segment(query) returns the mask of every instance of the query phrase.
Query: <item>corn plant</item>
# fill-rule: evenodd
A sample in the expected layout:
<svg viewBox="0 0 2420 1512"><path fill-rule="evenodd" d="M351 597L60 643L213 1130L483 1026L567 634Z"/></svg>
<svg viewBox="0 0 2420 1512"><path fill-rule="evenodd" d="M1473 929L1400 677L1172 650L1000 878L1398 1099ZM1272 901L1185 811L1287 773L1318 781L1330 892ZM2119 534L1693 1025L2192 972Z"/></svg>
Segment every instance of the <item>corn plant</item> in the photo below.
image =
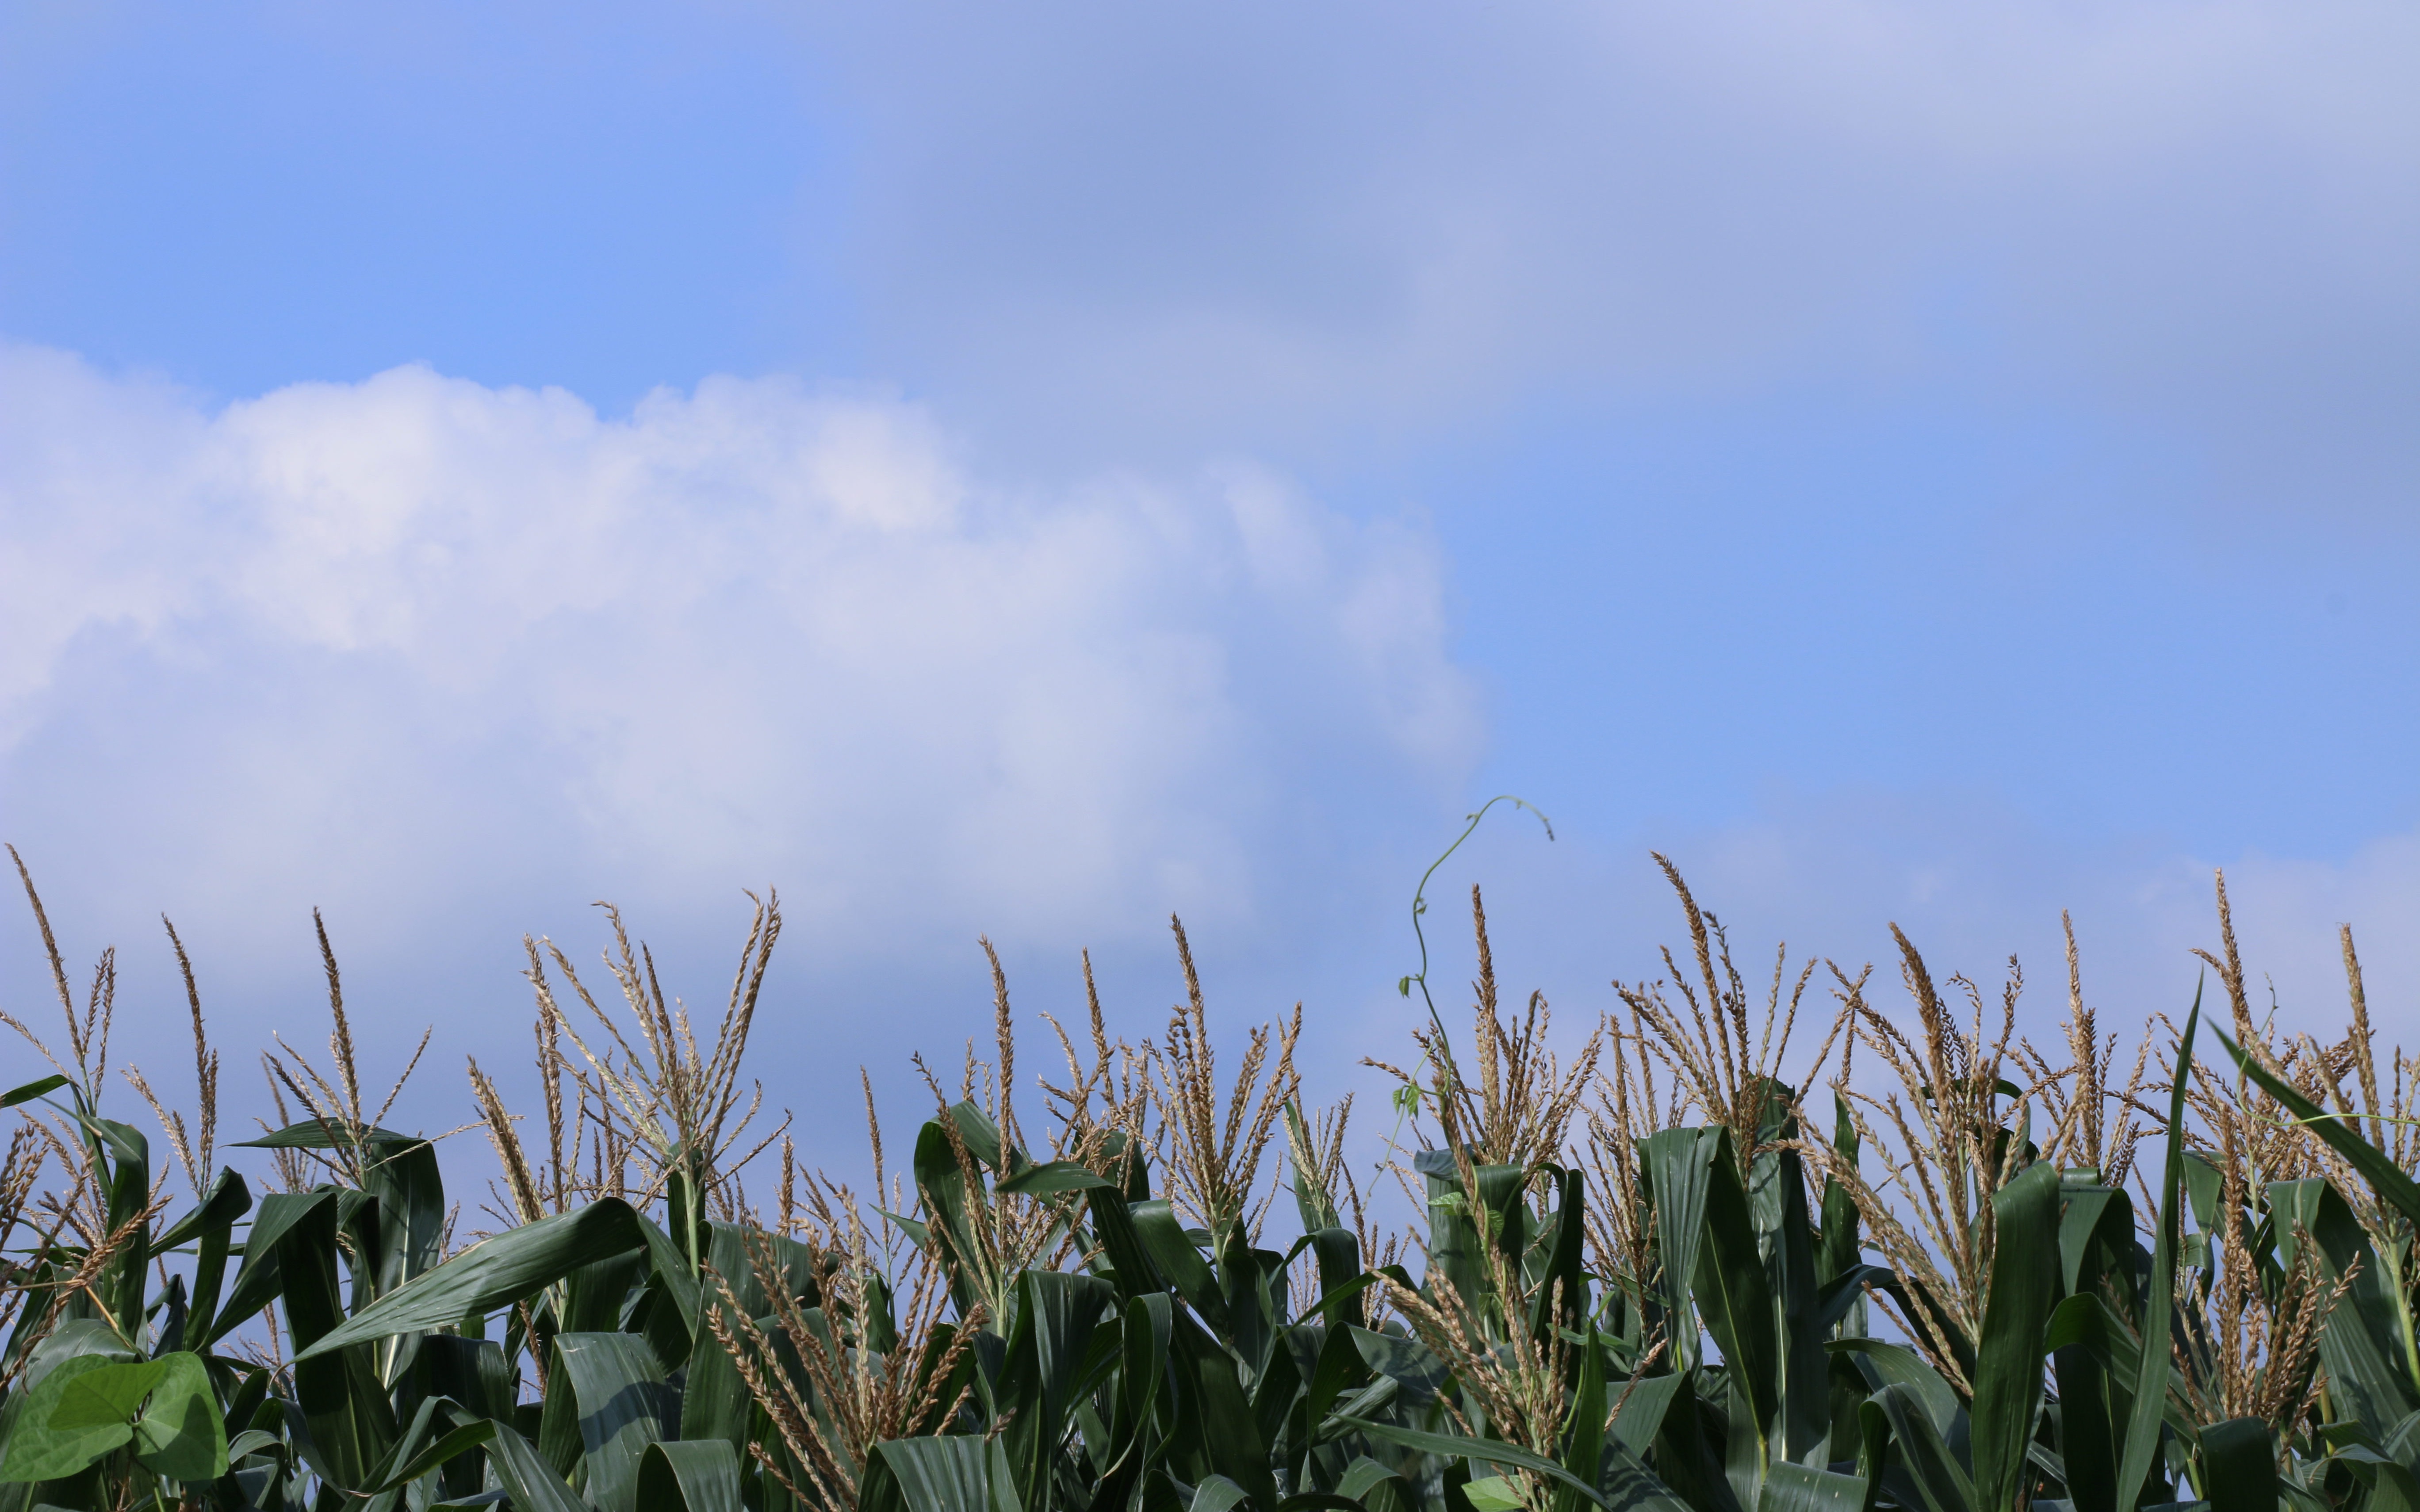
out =
<svg viewBox="0 0 2420 1512"><path fill-rule="evenodd" d="M1754 980L1668 861L1684 942L1577 1035L1557 1036L1544 998L1502 1004L1481 898L1471 895L1477 971L1466 1026L1436 1010L1424 954L1404 1052L1367 1063L1394 1085L1383 1147L1350 1139L1352 1101L1311 1106L1297 1064L1302 1010L1241 1034L1232 1062L1181 924L1172 931L1182 995L1156 1039L1117 1038L1091 980L1074 1030L1045 1014L1065 1068L1020 1077L1010 987L990 947L991 1047L945 1072L918 1059L930 1106L893 1169L865 1076L871 1183L831 1177L767 1109L745 1056L782 918L776 897L757 903L721 1013L694 1022L613 914L600 994L551 942L527 941L538 1100L526 1119L474 1060L469 1103L497 1173L466 1220L430 1138L388 1128L396 1095L365 1092L328 931L318 931L333 1030L325 1057L279 1042L263 1061L277 1122L222 1151L202 996L180 942L198 1103L177 1111L140 1070L121 1068L168 1148L106 1111L116 978L107 952L79 995L21 861L66 1040L11 1015L32 1075L0 1100L19 1121L0 1157L0 1507L760 1512L2420 1512L2420 1185L2413 1182L2415 1061L2377 1044L2350 933L2343 938L2351 1026L2338 1041L2276 1035L2253 1010L2223 887L2205 985L2178 1024L2150 1013L2130 1057L2087 1005L2071 933L2065 1021L2044 1049L2024 1035L2022 973L1986 991L1897 938L1902 1006L1865 970L1780 954Z"/></svg>

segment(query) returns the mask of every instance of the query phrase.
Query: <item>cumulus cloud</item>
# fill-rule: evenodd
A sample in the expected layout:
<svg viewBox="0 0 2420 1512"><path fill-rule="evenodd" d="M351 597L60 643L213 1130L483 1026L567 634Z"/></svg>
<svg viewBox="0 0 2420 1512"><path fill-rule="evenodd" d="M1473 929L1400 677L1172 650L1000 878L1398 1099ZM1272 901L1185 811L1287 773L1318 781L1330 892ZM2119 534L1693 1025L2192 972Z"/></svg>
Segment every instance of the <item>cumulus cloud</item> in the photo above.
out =
<svg viewBox="0 0 2420 1512"><path fill-rule="evenodd" d="M771 880L830 952L877 961L987 928L1030 944L1114 940L1182 908L1220 923L1281 922L1318 899L1343 837L1388 805L1439 803L1476 758L1474 691L1449 656L1438 561L1417 527L1345 520L1251 468L1032 487L986 480L915 405L729 378L652 396L613 421L562 390L492 389L409 366L354 384L302 384L218 409L45 349L0 354L0 794L11 838L123 905L205 912L240 940L265 912L284 955L303 903L340 907L350 931L396 945L474 903L554 892L691 904ZM484 921L507 942L526 915Z"/></svg>

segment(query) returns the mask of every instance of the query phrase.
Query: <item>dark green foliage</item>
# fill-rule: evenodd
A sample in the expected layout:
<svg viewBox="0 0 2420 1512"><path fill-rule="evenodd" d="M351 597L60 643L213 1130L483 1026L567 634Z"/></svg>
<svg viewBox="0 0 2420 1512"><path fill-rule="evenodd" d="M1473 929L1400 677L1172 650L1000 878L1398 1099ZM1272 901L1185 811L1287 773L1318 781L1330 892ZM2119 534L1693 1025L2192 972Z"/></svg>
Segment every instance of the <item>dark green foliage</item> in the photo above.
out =
<svg viewBox="0 0 2420 1512"><path fill-rule="evenodd" d="M2420 1342L2413 1334L2420 1191L2370 1124L2345 1116L2335 1058L2218 1036L2241 1078L2232 1091L2195 1078L2198 1000L2169 1052L2153 1205L2139 1206L2119 1175L2043 1153L2083 1081L2044 1064L2029 1087L1957 1062L1999 1173L1944 1166L1976 1213L1971 1281L1907 1263L1864 1172L1896 1162L1842 1090L1818 1123L1793 1088L1740 1057L1732 1082L1674 1120L1604 1111L1588 1160L1528 1093L1477 1096L1456 1077L1526 1075L1484 983L1479 1028L1497 1053L1458 1063L1433 1012L1405 1114L1459 1108L1404 1165L1423 1211L1408 1250L1387 1249L1343 1185L1282 1056L1235 1093L1229 1143L1207 1153L1169 1136L1171 1089L1063 1119L1047 1146L1029 1140L1000 1089L937 1104L913 1143L912 1183L885 1213L825 1183L797 1206L786 1149L780 1213L752 1211L725 1155L744 1017L701 1052L653 985L652 965L619 938L614 970L659 1057L574 1056L569 1017L541 1018L542 1059L593 1123L615 1107L620 1174L582 1185L578 1141L533 1156L475 1074L515 1218L447 1256L451 1206L433 1144L378 1127L350 1091L252 1146L289 1162L257 1199L247 1178L184 1160L197 1200L163 1213L147 1137L98 1113L92 1084L51 1075L0 1098L66 1132L94 1234L54 1231L12 1257L7 1284L20 1302L0 1402L0 1512L171 1504L224 1512L413 1512L500 1503L528 1512L2130 1512L2172 1502L2243 1512L2420 1512ZM1232 1138L1257 1096L1288 1152L1288 1234L1246 1211L1189 1206L1259 1158ZM747 958L757 971L778 918L768 909ZM1116 1085L1106 1040L1089 1096ZM1703 939L1707 992L1730 1004Z"/></svg>

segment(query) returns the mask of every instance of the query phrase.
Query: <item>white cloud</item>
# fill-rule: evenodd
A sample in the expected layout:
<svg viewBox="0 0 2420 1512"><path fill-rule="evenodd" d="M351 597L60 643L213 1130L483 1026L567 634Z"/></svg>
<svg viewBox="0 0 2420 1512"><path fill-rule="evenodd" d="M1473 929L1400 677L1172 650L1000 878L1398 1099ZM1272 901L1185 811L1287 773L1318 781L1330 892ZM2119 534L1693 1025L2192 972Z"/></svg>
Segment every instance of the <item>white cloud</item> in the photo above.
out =
<svg viewBox="0 0 2420 1512"><path fill-rule="evenodd" d="M1438 561L1417 530L1347 521L1249 470L1178 481L1117 476L1058 488L1007 488L976 475L914 405L815 393L792 381L717 378L610 422L564 391L494 390L407 367L355 384L302 384L216 410L46 350L8 348L0 365L0 792L11 838L116 900L212 915L239 935L264 911L284 955L302 902L338 904L354 931L395 943L463 904L510 891L715 903L747 882L781 884L799 918L839 953L875 960L985 927L1035 944L1101 942L1182 909L1237 927L1318 898L1324 873L1304 860L1387 807L1442 802L1477 754L1475 697L1447 654ZM526 917L485 921L506 942Z"/></svg>

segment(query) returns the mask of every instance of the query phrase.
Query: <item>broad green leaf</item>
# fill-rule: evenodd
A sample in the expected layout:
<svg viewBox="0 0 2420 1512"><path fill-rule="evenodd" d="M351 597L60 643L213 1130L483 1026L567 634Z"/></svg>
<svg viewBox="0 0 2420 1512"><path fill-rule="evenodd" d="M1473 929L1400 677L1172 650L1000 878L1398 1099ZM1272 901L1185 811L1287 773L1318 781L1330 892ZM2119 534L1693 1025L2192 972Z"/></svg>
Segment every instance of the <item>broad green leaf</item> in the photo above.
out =
<svg viewBox="0 0 2420 1512"><path fill-rule="evenodd" d="M375 1260L377 1289L381 1297L435 1268L441 1258L447 1207L434 1146L427 1139L411 1138L373 1143L365 1190L378 1201L379 1253Z"/></svg>
<svg viewBox="0 0 2420 1512"><path fill-rule="evenodd" d="M150 1268L151 1229L147 1216L152 1197L147 1142L138 1131L114 1120L79 1115L79 1121L111 1155L106 1219L108 1232L129 1236L109 1260L94 1295L106 1299L110 1314L130 1331L146 1313L147 1286Z"/></svg>
<svg viewBox="0 0 2420 1512"><path fill-rule="evenodd" d="M550 1217L485 1240L381 1298L297 1354L298 1362L342 1348L412 1331L443 1327L523 1299L582 1265L640 1246L646 1242L630 1207L616 1197L604 1197L572 1212Z"/></svg>
<svg viewBox="0 0 2420 1512"><path fill-rule="evenodd" d="M1517 1512L1528 1505L1526 1495L1520 1483L1508 1477L1486 1476L1474 1478L1464 1485L1462 1493L1478 1512Z"/></svg>
<svg viewBox="0 0 2420 1512"><path fill-rule="evenodd" d="M36 1482L73 1475L133 1439L132 1420L143 1400L165 1372L166 1366L151 1363L117 1363L99 1354L79 1354L58 1364L27 1394L0 1465L0 1482Z"/></svg>
<svg viewBox="0 0 2420 1512"><path fill-rule="evenodd" d="M207 1368L198 1354L178 1350L157 1358L152 1364L163 1371L134 1426L134 1448L141 1462L159 1473L188 1484L209 1482L227 1473L228 1448L224 1424Z"/></svg>
<svg viewBox="0 0 2420 1512"><path fill-rule="evenodd" d="M740 1463L737 1454L724 1440L694 1441L674 1440L651 1443L641 1458L637 1482L637 1504L648 1512L743 1512Z"/></svg>
<svg viewBox="0 0 2420 1512"><path fill-rule="evenodd" d="M1354 1231L1341 1227L1329 1227L1309 1231L1303 1238L1312 1250L1321 1290L1321 1301L1296 1321L1309 1321L1313 1314L1325 1315L1332 1323L1359 1327L1366 1324L1366 1308L1361 1295L1373 1283L1373 1278L1363 1272L1358 1239Z"/></svg>
<svg viewBox="0 0 2420 1512"><path fill-rule="evenodd" d="M2027 1454L2043 1389L2044 1334L2060 1285L2059 1181L2055 1168L2038 1162L1993 1195L1995 1242L1980 1340L1971 1430L1977 1512L2014 1512L2025 1480Z"/></svg>
<svg viewBox="0 0 2420 1512"><path fill-rule="evenodd" d="M690 1263L671 1236L644 1212L633 1212L650 1257L656 1280L669 1290L677 1307L683 1329L694 1328L701 1301L700 1283Z"/></svg>
<svg viewBox="0 0 2420 1512"><path fill-rule="evenodd" d="M1138 1231L1129 1205L1133 1198L1114 1189L1101 1188L1088 1191L1086 1210L1102 1257L1123 1296L1129 1300L1152 1293L1164 1293L1169 1284L1160 1274ZM923 1225L908 1230L920 1245L924 1242ZM905 1229L909 1227L906 1220L893 1220Z"/></svg>
<svg viewBox="0 0 2420 1512"><path fill-rule="evenodd" d="M1544 1340L1557 1330L1577 1330L1589 1310L1589 1288L1585 1249L1586 1191L1583 1173L1574 1168L1560 1173L1558 1182L1558 1204L1549 1228L1541 1235L1535 1257L1545 1260L1542 1271L1533 1264L1527 1284L1532 1288L1532 1307L1529 1324L1533 1336ZM1559 1314L1549 1318L1545 1309L1559 1297Z"/></svg>

